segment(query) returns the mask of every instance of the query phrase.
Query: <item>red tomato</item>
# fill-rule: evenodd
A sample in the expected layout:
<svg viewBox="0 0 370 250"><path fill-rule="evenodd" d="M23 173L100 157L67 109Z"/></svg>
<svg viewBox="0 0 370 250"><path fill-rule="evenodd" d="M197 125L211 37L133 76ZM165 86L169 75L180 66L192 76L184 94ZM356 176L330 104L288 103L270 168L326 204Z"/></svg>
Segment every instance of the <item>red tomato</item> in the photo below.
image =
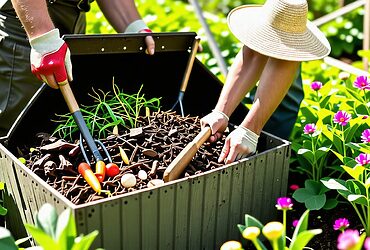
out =
<svg viewBox="0 0 370 250"><path fill-rule="evenodd" d="M106 175L110 177L113 177L120 173L120 170L118 166L114 163L108 163L106 166Z"/></svg>

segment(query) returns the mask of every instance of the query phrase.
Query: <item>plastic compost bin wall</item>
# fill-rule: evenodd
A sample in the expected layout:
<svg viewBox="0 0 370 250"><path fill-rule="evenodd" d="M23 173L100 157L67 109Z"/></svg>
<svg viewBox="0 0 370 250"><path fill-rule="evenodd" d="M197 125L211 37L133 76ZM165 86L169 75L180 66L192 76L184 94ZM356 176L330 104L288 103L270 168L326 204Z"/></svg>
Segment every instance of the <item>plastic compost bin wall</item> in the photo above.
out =
<svg viewBox="0 0 370 250"><path fill-rule="evenodd" d="M6 183L5 205L10 209L6 221L16 239L26 236L23 223L33 223L34 215L44 202L48 202L54 205L59 213L66 208L71 208L76 217L78 232L85 234L97 229L99 234L93 245L94 248L101 247L108 249L217 249L224 241L241 238L236 225L244 222L244 214L249 213L265 222L275 218L276 214L274 207L276 198L286 194L290 153L290 143L267 133L261 135L258 146L259 153L249 158L202 174L167 183L163 186L133 192L80 205L75 205L59 193L21 163L15 156L17 146L29 143L37 132L49 132L55 125L50 120L55 114L68 112L60 92L45 87L35 97L24 111L13 128L0 146L0 180ZM95 89L110 90L113 76L116 84L127 92L135 93L143 85L142 93L147 97L161 97L162 110L171 108L176 101L180 85L189 54L188 50L196 33L172 33L155 35L157 53L153 56L146 55L143 50L143 36L138 35L72 36L65 38L71 48L74 78L72 88L78 102L87 104L89 99L86 93L94 86ZM205 115L213 108L222 87L221 83L196 59L183 102L185 113L193 115ZM243 106L239 106L232 118L236 124L244 117L247 111Z"/></svg>

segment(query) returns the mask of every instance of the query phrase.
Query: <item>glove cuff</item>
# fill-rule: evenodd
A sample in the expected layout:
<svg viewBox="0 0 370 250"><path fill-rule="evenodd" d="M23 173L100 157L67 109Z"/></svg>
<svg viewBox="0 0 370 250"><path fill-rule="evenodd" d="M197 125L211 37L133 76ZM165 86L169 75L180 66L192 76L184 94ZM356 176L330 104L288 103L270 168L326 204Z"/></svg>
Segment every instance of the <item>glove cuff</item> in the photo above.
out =
<svg viewBox="0 0 370 250"><path fill-rule="evenodd" d="M257 144L259 136L259 135L256 134L247 128L243 127L245 126L239 125L241 126L237 127L243 130L244 130L245 134L245 137L256 144Z"/></svg>
<svg viewBox="0 0 370 250"><path fill-rule="evenodd" d="M30 39L30 44L32 48L33 49L42 55L48 53L58 50L63 44L64 42L60 37L59 29L54 29L39 36L32 39Z"/></svg>
<svg viewBox="0 0 370 250"><path fill-rule="evenodd" d="M146 29L150 30L149 29L146 24L142 19L137 19L139 20L134 21L128 25L124 33L137 33L142 30Z"/></svg>
<svg viewBox="0 0 370 250"><path fill-rule="evenodd" d="M211 111L222 115L227 121L228 122L229 121L229 117L224 113L221 111L214 109Z"/></svg>

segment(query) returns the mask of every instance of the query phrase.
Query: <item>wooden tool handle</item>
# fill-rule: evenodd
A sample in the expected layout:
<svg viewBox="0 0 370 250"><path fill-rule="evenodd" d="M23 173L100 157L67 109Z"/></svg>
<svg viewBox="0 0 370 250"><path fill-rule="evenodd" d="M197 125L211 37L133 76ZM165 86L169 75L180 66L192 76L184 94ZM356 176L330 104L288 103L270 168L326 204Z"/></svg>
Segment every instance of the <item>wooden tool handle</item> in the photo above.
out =
<svg viewBox="0 0 370 250"><path fill-rule="evenodd" d="M183 79L180 87L180 91L185 92L188 82L193 65L198 48L200 40L200 38L199 37L195 37L195 39L193 42L192 48L191 49L191 53L188 61Z"/></svg>
<svg viewBox="0 0 370 250"><path fill-rule="evenodd" d="M211 135L211 129L210 127L206 127L201 130L201 131L180 153L171 163L165 170L163 178L165 182L166 182L177 179L179 177L186 167L190 162L198 150L201 146Z"/></svg>
<svg viewBox="0 0 370 250"><path fill-rule="evenodd" d="M79 111L79 107L77 102L72 91L67 79L65 81L58 83L63 96L71 113L76 113L74 112Z"/></svg>

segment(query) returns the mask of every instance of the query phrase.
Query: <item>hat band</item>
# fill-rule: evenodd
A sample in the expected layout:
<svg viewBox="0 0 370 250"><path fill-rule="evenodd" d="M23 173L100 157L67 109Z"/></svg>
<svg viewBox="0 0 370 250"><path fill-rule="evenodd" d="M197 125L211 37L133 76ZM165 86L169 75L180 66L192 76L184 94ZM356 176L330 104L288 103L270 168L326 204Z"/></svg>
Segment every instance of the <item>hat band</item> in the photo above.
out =
<svg viewBox="0 0 370 250"><path fill-rule="evenodd" d="M274 28L284 32L291 33L303 33L306 31L307 27L305 22L304 25L297 23L287 22L283 22L279 20L275 19L272 22L271 26Z"/></svg>

